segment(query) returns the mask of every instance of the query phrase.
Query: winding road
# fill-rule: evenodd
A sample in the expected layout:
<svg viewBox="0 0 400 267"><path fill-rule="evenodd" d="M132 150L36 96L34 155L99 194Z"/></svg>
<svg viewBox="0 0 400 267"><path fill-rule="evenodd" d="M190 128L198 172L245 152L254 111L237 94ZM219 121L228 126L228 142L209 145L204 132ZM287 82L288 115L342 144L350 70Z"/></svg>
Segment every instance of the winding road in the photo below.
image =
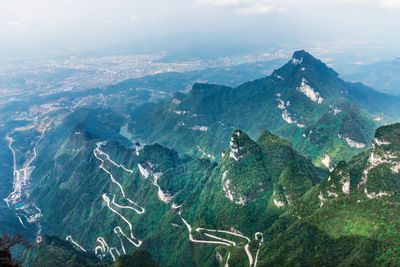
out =
<svg viewBox="0 0 400 267"><path fill-rule="evenodd" d="M211 229L204 228L198 227L200 228L196 228L196 232L205 232L220 233L232 235L241 238L246 239L247 243L244 248L248 258L249 262L249 266L252 266L256 267L258 256L259 249L263 241L262 233L260 232L255 233L255 239L259 240L258 238L261 234L261 237L259 243L259 247L256 253L255 261L249 249L250 238L242 234L237 231L236 232L223 230ZM198 243L212 244L228 246L237 246L236 242L208 233L203 234L208 237L220 241L198 240L193 238L192 232L192 228L188 222L183 218L181 210L179 211L179 215L181 219L186 226L188 230L189 234L189 239L191 242ZM225 266L229 266L228 262L230 257L230 253L229 252Z"/></svg>
<svg viewBox="0 0 400 267"><path fill-rule="evenodd" d="M106 242L103 237L98 237L96 241L101 244L95 247L95 254L98 255L98 250L100 250L102 254L101 257L105 257L107 253L111 253L110 254L112 258L114 262L115 260L115 256L112 251L114 250L117 252L118 256L120 255L119 251L114 247L109 248L108 244Z"/></svg>
<svg viewBox="0 0 400 267"><path fill-rule="evenodd" d="M9 208L13 209L17 212L15 214L24 228L25 226L21 217L25 218L28 223L34 223L37 227L37 235L40 235L41 231L40 218L42 215L41 211L33 201L27 201L29 198L29 193L28 191L30 183L30 175L34 168L31 164L37 157L37 147L44 136L48 127L49 127L52 121L46 117L41 120L39 126L36 121L32 125L14 128L11 132L7 134L5 139L8 141L8 147L12 153L13 157L13 191L4 200ZM41 134L35 138L36 140L31 142L33 145L33 149L25 153L26 158L21 169L18 169L17 162L17 157L15 149L13 147L14 139L10 136L15 132L21 132L33 129L35 128Z"/></svg>
<svg viewBox="0 0 400 267"><path fill-rule="evenodd" d="M128 224L130 232L130 237L127 236L122 230L119 226L117 227L122 235L127 238L127 240L135 246L138 247L142 244L142 241L139 240L133 236L132 224L130 223L128 219L127 219L117 211L111 207L111 203L112 205L114 202L114 197L110 204L110 198L104 193L102 196L108 207L111 211L115 213L127 224ZM136 242L132 240L137 240L137 242Z"/></svg>
<svg viewBox="0 0 400 267"><path fill-rule="evenodd" d="M129 207L139 214L145 213L145 209L135 202L130 199L126 197L125 192L121 184L117 181L116 180L110 171L109 171L104 167L105 161L100 157L101 155L105 156L108 161L112 164L130 173L133 173L133 171L124 167L123 166L118 164L111 160L109 155L104 152L100 149L103 142L98 142L95 150L94 151L94 155L97 159L101 161L101 163L99 167L100 168L106 172L110 177L112 182L118 186L123 197L125 199L130 203L134 205L136 207Z"/></svg>
<svg viewBox="0 0 400 267"><path fill-rule="evenodd" d="M125 234L121 227L122 226L118 226L114 227L113 231L118 237L120 241L122 253L126 255L126 250L123 241L121 237L122 235L130 243L136 247L141 247L142 241L137 238L133 235L133 227L130 221L114 208L123 209L127 209L132 210L138 214L143 214L146 210L138 204L127 197L126 196L123 186L118 182L110 171L106 169L105 165L105 161L107 161L113 165L127 172L132 173L134 171L127 168L121 164L119 164L112 160L108 154L101 150L101 146L103 145L103 142L98 142L93 152L95 157L101 162L99 168L106 172L110 177L111 181L118 187L120 192L122 196L130 205L121 205L115 202L115 195L112 196L112 199L105 193L102 194L102 199L107 205L108 209L117 215L128 225L129 229L129 235ZM97 255L100 250L103 258L108 252L115 262L115 255L121 255L118 249L114 247L109 248L106 242L103 237L98 237L97 242L101 244L95 247L95 254Z"/></svg>
<svg viewBox="0 0 400 267"><path fill-rule="evenodd" d="M81 250L85 252L87 252L87 250L82 247L82 246L72 239L71 235L69 235L66 237L66 241L69 241Z"/></svg>

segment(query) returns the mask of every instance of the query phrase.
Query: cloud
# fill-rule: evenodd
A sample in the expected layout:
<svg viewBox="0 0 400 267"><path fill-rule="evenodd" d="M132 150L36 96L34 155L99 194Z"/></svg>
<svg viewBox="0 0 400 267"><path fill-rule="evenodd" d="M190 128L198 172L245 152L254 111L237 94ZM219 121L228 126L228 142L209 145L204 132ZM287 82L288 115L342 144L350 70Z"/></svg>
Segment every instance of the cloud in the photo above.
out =
<svg viewBox="0 0 400 267"><path fill-rule="evenodd" d="M400 8L400 0L381 0L381 6L385 7L386 8L395 9Z"/></svg>
<svg viewBox="0 0 400 267"><path fill-rule="evenodd" d="M19 21L10 21L6 24L8 24L8 26L13 27L24 27L25 25L25 24Z"/></svg>
<svg viewBox="0 0 400 267"><path fill-rule="evenodd" d="M253 2L254 1L244 0L196 0L197 3L205 5L216 6L238 6L249 2Z"/></svg>
<svg viewBox="0 0 400 267"><path fill-rule="evenodd" d="M195 0L195 2L201 5L207 6L218 7L222 7L229 8L233 9L236 13L240 14L249 15L265 14L277 11L278 12L285 10L278 6L276 0Z"/></svg>
<svg viewBox="0 0 400 267"><path fill-rule="evenodd" d="M276 5L260 4L255 4L255 5L244 7L239 8L237 9L237 13L242 14L265 14L270 13L274 11L283 11L283 9L282 8L278 8Z"/></svg>

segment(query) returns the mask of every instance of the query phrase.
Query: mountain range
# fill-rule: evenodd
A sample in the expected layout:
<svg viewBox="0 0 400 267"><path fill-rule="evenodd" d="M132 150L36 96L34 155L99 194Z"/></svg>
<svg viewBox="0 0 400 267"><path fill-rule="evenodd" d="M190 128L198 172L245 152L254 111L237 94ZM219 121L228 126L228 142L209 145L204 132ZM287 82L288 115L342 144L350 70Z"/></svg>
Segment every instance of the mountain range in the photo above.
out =
<svg viewBox="0 0 400 267"><path fill-rule="evenodd" d="M400 261L399 221L397 214L399 202L400 124L382 125L395 122L400 116L400 98L378 92L359 83L351 83L341 80L336 72L305 51L296 51L291 60L268 76L233 87L222 85L194 83L189 92L180 92L153 102L133 103L126 99L112 98L116 101L111 105L96 101L83 108L62 107L37 116L35 121L6 121L1 128L6 140L2 146L14 153L12 158L4 153L3 171L14 169L13 193L7 197L10 187L10 175L3 179L8 182L1 192L17 218L4 214L0 223L8 225L10 232L19 232L21 227L38 243L25 252L26 264L34 266L61 266L66 263L88 266L134 266L132 262L143 262L143 266L178 266L365 265L398 265ZM115 97L122 86L134 99L131 80L124 84L108 88Z"/></svg>
<svg viewBox="0 0 400 267"><path fill-rule="evenodd" d="M348 69L343 73L343 77L348 80L361 82L368 86L370 86L378 91L398 96L400 93L400 79L398 74L400 70L400 56L394 60L388 61L379 61L374 63L368 64L359 64L352 67Z"/></svg>
<svg viewBox="0 0 400 267"><path fill-rule="evenodd" d="M235 88L208 84L194 84L189 94L177 93L174 98L160 103L147 103L135 109L130 113L129 130L133 133L133 137L146 143L159 142L184 154L199 156L203 155L218 159L222 150L227 147L229 134L233 129L238 128L247 132L254 138L266 129L291 141L296 149L302 153L309 155L317 166L326 166L330 168L341 160L347 160L356 153L367 148L373 136L374 129L381 124L395 121L399 113L398 98L377 92L360 84L349 83L341 80L336 72L304 51L297 51L288 63L273 72L271 76L245 83Z"/></svg>

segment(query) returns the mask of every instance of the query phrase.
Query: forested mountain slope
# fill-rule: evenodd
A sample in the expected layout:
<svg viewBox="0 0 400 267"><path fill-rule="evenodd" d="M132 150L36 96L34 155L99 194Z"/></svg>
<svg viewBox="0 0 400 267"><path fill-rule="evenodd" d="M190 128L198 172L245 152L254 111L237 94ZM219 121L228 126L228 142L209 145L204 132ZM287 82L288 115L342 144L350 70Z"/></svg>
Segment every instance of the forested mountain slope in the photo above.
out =
<svg viewBox="0 0 400 267"><path fill-rule="evenodd" d="M383 94L358 84L347 83L340 79L336 72L304 51L297 51L288 63L265 78L246 83L234 88L208 84L195 84L189 94L176 94L172 100L146 104L136 109L130 114L131 120L128 127L136 139L151 143L157 142L177 150L181 153L212 158L220 158L220 151L226 148L229 143L228 134L236 128L246 131L254 138L266 129L290 140L296 149L310 156L317 165L331 167L341 160L348 159L359 151L367 149L377 125L398 118L400 111L398 98Z"/></svg>

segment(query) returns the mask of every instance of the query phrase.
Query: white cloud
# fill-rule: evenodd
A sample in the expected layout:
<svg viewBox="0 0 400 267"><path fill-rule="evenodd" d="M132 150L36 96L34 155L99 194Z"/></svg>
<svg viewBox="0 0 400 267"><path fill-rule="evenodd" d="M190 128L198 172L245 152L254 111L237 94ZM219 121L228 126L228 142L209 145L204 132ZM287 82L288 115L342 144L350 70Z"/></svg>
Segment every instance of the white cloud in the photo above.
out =
<svg viewBox="0 0 400 267"><path fill-rule="evenodd" d="M13 27L24 27L25 25L25 24L19 21L9 21L8 24L8 26Z"/></svg>
<svg viewBox="0 0 400 267"><path fill-rule="evenodd" d="M286 11L294 8L293 3L298 7L305 8L312 7L312 8L324 6L328 4L331 7L341 7L348 5L352 8L371 8L378 7L390 9L400 9L400 0L334 0L336 1L328 0L194 0L195 3L205 6L229 8L233 11L239 14L265 14L273 12L277 12Z"/></svg>
<svg viewBox="0 0 400 267"><path fill-rule="evenodd" d="M244 0L196 0L197 3L206 5L215 6L236 6L248 3L254 1Z"/></svg>
<svg viewBox="0 0 400 267"><path fill-rule="evenodd" d="M232 8L236 13L241 14L245 14L249 15L254 14L265 14L277 11L279 12L285 10L281 7L279 7L276 0L194 0L199 4L206 6L221 7Z"/></svg>
<svg viewBox="0 0 400 267"><path fill-rule="evenodd" d="M150 16L150 18L155 19L159 17L160 17L160 13L156 12L153 12Z"/></svg>
<svg viewBox="0 0 400 267"><path fill-rule="evenodd" d="M246 36L246 43L268 44L273 43L293 46L302 40L310 42L304 45L300 44L297 48L317 47L312 45L317 42L334 42L330 49L339 53L348 47L367 48L379 43L383 45L390 44L391 50L386 49L384 53L399 54L400 37L393 34L400 23L400 0L172 0L168 1L158 0L139 1L119 0L34 0L0 0L0 55L3 51L32 50L35 43L41 50L50 49L63 49L77 43L84 49L107 46L113 43L157 37L166 39L172 36L191 36L183 39L188 44L195 43L201 34L214 34L217 38L208 38L216 43L231 37ZM363 40L366 44L336 45L342 41Z"/></svg>
<svg viewBox="0 0 400 267"><path fill-rule="evenodd" d="M265 14L270 13L276 11L283 11L283 8L279 8L275 5L261 4L255 4L255 5L244 7L239 8L237 9L237 13L242 14Z"/></svg>
<svg viewBox="0 0 400 267"><path fill-rule="evenodd" d="M381 0L381 5L384 7L392 9L400 8L400 0Z"/></svg>

